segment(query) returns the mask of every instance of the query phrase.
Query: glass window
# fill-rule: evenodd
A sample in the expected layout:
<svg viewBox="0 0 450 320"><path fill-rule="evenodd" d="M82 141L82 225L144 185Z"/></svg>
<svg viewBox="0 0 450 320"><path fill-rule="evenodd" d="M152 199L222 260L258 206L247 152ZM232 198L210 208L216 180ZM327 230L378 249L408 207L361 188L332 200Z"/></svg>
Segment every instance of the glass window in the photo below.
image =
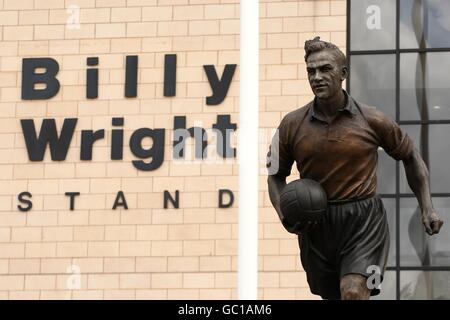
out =
<svg viewBox="0 0 450 320"><path fill-rule="evenodd" d="M382 200L386 211L389 229L390 237L390 246L387 267L396 266L396 204L396 200L389 198L383 198Z"/></svg>
<svg viewBox="0 0 450 320"><path fill-rule="evenodd" d="M376 107L383 112L393 118L395 118L395 55L353 55L351 58L350 70L351 92L352 97L359 101Z"/></svg>
<svg viewBox="0 0 450 320"><path fill-rule="evenodd" d="M446 163L450 155L450 123L450 10L450 0L349 0L349 42L347 46L349 50L350 74L347 91L358 101L374 106L398 122L414 141L416 148L420 150L430 174L431 192L440 196L433 198L434 207L444 221L444 228L437 237L426 234L417 200L408 185L403 165L398 166L382 149L378 149L377 193L387 195L382 199L386 209L390 233L390 250L387 265L391 270L386 272L381 294L371 299L450 299L450 271L444 271L450 269L450 232L446 232L445 226L450 225L450 178ZM399 194L407 194L406 198ZM398 226L400 235L396 233Z"/></svg>
<svg viewBox="0 0 450 320"><path fill-rule="evenodd" d="M435 300L444 299L450 299L450 272L446 271L421 271L401 271L400 276L400 299L411 300L419 300L431 299Z"/></svg>
<svg viewBox="0 0 450 320"><path fill-rule="evenodd" d="M429 164L428 167L430 174L431 193L447 193L450 189L450 176L448 173L448 160L450 157L450 144L448 138L450 135L450 125L444 124L434 124L432 125L404 125L402 127L414 141L416 148L420 149L425 162ZM412 193L411 189L409 188L403 166L401 164L400 177L400 193Z"/></svg>
<svg viewBox="0 0 450 320"><path fill-rule="evenodd" d="M424 0L420 1L414 0L400 0L400 48L427 48L450 47L450 37L447 36L450 31L450 1L446 0Z"/></svg>
<svg viewBox="0 0 450 320"><path fill-rule="evenodd" d="M396 298L396 272L394 271L386 271L384 275L384 278L382 284L381 282L381 287L380 294L376 296L371 297L371 300L395 300Z"/></svg>
<svg viewBox="0 0 450 320"><path fill-rule="evenodd" d="M405 53L400 55L400 120L441 120L450 118L450 52L431 52L429 53Z"/></svg>
<svg viewBox="0 0 450 320"><path fill-rule="evenodd" d="M385 151L381 147L378 150L378 156L377 179L377 193L382 194L395 194L396 190L395 185L396 187L396 176L395 172L396 168L395 164L395 160L387 155Z"/></svg>
<svg viewBox="0 0 450 320"><path fill-rule="evenodd" d="M351 3L351 30L350 34L351 40L351 50L354 51L358 50L395 49L395 28L396 4L396 0L353 0Z"/></svg>
<svg viewBox="0 0 450 320"><path fill-rule="evenodd" d="M401 266L450 266L450 233L445 231L441 232L438 236L430 236L426 234L421 219L421 212L416 198L403 198L400 202L400 260ZM450 206L450 198L441 198L435 197L432 199L435 210L444 221L444 226L450 225L450 216L449 212Z"/></svg>

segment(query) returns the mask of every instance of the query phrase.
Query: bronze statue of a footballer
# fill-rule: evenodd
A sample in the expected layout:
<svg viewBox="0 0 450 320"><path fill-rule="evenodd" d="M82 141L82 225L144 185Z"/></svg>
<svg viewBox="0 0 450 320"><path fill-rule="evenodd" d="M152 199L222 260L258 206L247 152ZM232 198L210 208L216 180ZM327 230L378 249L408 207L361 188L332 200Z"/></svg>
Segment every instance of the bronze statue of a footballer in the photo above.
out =
<svg viewBox="0 0 450 320"><path fill-rule="evenodd" d="M381 281L387 262L389 246L389 232L385 209L376 191L377 180L376 171L378 158L377 149L381 146L392 158L403 161L408 182L418 201L422 214L422 221L429 235L437 234L444 223L436 213L431 200L428 169L410 137L401 129L397 123L375 108L354 100L342 87L342 82L347 78L348 70L345 56L337 46L317 38L305 42L305 57L308 79L315 97L310 103L287 114L282 120L278 128L277 147L272 143L268 156L269 165L277 165L277 172L270 172L268 183L270 199L287 231L298 234L302 265L306 272L311 291L325 299L366 299L379 293L379 288L369 288L367 281L372 266L379 266ZM326 214L320 223L306 223L295 227L286 224L280 206L280 196L295 160L301 178L311 179L320 183L327 193L328 203Z"/></svg>

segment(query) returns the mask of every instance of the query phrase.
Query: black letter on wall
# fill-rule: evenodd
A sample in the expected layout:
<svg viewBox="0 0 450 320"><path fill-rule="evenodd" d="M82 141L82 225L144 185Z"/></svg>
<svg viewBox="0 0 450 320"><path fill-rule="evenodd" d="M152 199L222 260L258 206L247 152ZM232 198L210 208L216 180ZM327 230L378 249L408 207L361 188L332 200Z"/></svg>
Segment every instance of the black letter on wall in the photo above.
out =
<svg viewBox="0 0 450 320"><path fill-rule="evenodd" d="M92 154L93 146L94 142L100 139L103 139L105 131L106 130L102 129L97 131L89 130L82 130L81 135L81 140L80 159L83 160L92 160Z"/></svg>
<svg viewBox="0 0 450 320"><path fill-rule="evenodd" d="M177 55L175 54L167 54L165 55L164 78L164 96L167 97L171 97L176 95L176 73Z"/></svg>
<svg viewBox="0 0 450 320"><path fill-rule="evenodd" d="M79 196L81 194L78 192L66 192L65 195L70 197L70 210L73 211L74 209L75 196Z"/></svg>
<svg viewBox="0 0 450 320"><path fill-rule="evenodd" d="M164 149L165 133L165 129L158 129L142 128L135 131L131 136L129 145L132 152L136 157L143 159L152 158L152 162L146 163L141 160L135 160L131 162L137 169L145 171L149 171L154 170L160 167L164 159ZM153 144L150 149L144 149L142 146L142 140L147 137L152 138Z"/></svg>
<svg viewBox="0 0 450 320"><path fill-rule="evenodd" d="M86 97L89 99L94 99L98 97L98 69L96 68L89 68L91 69L87 69L86 88ZM90 66L97 66L98 64L98 57L88 57L87 60L87 65Z"/></svg>
<svg viewBox="0 0 450 320"><path fill-rule="evenodd" d="M52 98L54 96L58 93L60 86L59 82L55 77L59 70L59 66L56 60L49 58L24 58L22 62L22 100L39 100ZM46 89L35 89L35 84L39 84L37 83L46 84ZM36 73L36 69L40 68L45 68L45 73Z"/></svg>
<svg viewBox="0 0 450 320"><path fill-rule="evenodd" d="M175 193L175 200L172 196L169 191L165 190L164 193L164 209L167 209L169 205L169 201L171 202L174 207L174 208L178 209L179 207L179 190L176 190Z"/></svg>
<svg viewBox="0 0 450 320"><path fill-rule="evenodd" d="M232 206L234 202L234 195L232 191L228 189L219 189L219 208L228 208ZM228 203L224 203L223 198L224 193L229 195L229 201Z"/></svg>
<svg viewBox="0 0 450 320"><path fill-rule="evenodd" d="M25 212L31 210L32 206L32 202L30 199L26 199L24 198L25 196L29 198L33 197L32 196L31 193L27 192L21 192L18 196L18 201L23 204L25 204L28 206L24 207L20 205L17 206L20 211Z"/></svg>
<svg viewBox="0 0 450 320"><path fill-rule="evenodd" d="M122 206L123 208L127 210L128 208L128 207L123 191L119 191L117 194L114 204L112 209L115 210L118 206Z"/></svg>
<svg viewBox="0 0 450 320"><path fill-rule="evenodd" d="M195 142L195 158L201 159L206 157L205 151L207 147L207 134L205 129L200 127L193 127L186 129L186 116L175 116L174 119L173 153L173 157L176 159L184 158L184 151L187 137L193 137Z"/></svg>
<svg viewBox="0 0 450 320"><path fill-rule="evenodd" d="M113 129L112 132L111 160L121 160L123 157L123 140L124 134L123 129ZM124 124L124 118L113 118L112 121L112 126L123 126Z"/></svg>
<svg viewBox="0 0 450 320"><path fill-rule="evenodd" d="M21 120L22 129L30 161L41 161L43 160L47 144L50 144L51 159L54 161L60 161L65 160L73 135L77 121L77 118L70 118L64 120L60 136L58 137L55 120L53 119L44 119L42 123L40 132L38 138L33 119L25 119Z"/></svg>
<svg viewBox="0 0 450 320"><path fill-rule="evenodd" d="M126 65L125 86L125 97L136 97L137 95L137 85L138 63L138 56L132 55L134 56L127 56L126 59Z"/></svg>
<svg viewBox="0 0 450 320"><path fill-rule="evenodd" d="M217 119L216 124L213 124L213 129L217 131L217 151L219 155L223 158L232 158L236 157L236 148L231 148L230 143L231 138L230 137L231 131L236 130L237 126L235 123L230 123L230 115L217 115Z"/></svg>
<svg viewBox="0 0 450 320"><path fill-rule="evenodd" d="M214 65L203 65L205 71L212 90L214 95L206 98L206 105L217 105L221 103L225 98L229 89L236 67L236 64L227 64L224 69L221 80L219 80Z"/></svg>

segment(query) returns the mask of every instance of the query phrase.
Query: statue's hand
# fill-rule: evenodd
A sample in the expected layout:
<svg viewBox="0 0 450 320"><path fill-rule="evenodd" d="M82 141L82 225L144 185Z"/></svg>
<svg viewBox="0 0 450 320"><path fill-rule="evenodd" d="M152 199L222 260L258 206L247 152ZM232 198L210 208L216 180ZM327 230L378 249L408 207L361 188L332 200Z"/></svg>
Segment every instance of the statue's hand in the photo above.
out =
<svg viewBox="0 0 450 320"><path fill-rule="evenodd" d="M311 222L299 223L299 222L292 226L293 225L289 225L284 221L282 221L282 223L284 227L288 232L299 235L299 234L307 232L312 230L320 223L318 222Z"/></svg>
<svg viewBox="0 0 450 320"><path fill-rule="evenodd" d="M437 215L434 209L429 209L431 210L425 211L422 214L422 223L424 224L426 231L429 235L438 234L443 224L443 222L441 218Z"/></svg>

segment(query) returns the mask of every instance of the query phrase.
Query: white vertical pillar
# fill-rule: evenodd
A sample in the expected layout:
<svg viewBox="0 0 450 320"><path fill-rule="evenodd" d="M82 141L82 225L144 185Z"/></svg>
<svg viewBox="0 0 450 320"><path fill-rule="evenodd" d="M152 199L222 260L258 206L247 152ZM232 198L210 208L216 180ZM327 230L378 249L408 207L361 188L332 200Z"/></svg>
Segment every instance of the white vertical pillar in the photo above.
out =
<svg viewBox="0 0 450 320"><path fill-rule="evenodd" d="M259 167L258 155L259 97L259 0L240 0L240 115L238 144L239 174L239 204L238 235L238 299L257 299L258 255L258 189Z"/></svg>

